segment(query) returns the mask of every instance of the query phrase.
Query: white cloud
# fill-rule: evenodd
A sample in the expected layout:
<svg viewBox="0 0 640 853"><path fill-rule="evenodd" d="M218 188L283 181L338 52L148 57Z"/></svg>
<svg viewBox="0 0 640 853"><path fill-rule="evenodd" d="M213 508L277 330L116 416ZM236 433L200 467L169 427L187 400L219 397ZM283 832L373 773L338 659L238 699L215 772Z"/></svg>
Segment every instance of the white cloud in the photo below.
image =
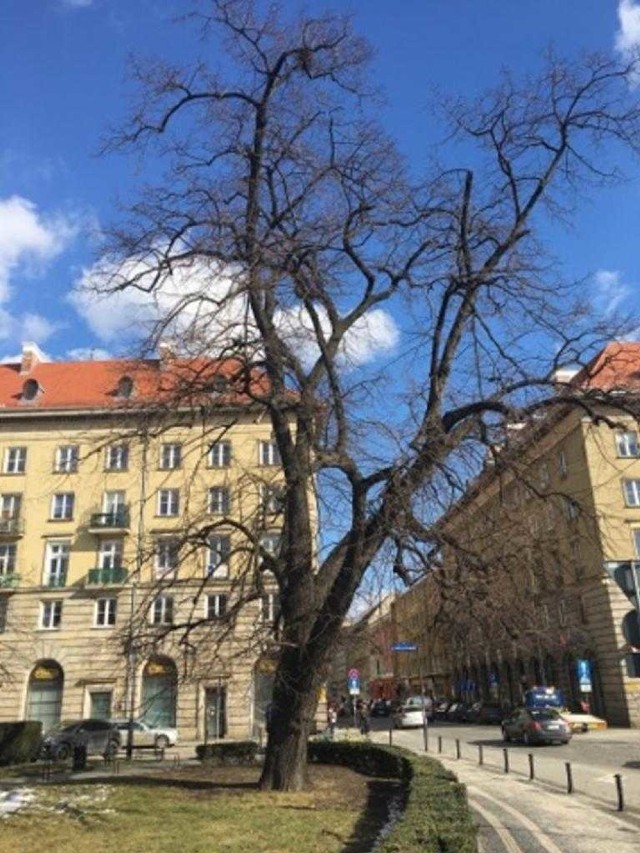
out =
<svg viewBox="0 0 640 853"><path fill-rule="evenodd" d="M615 45L617 50L624 55L635 53L640 47L640 3L629 0L619 0L617 13L618 15L619 29L616 34Z"/></svg>
<svg viewBox="0 0 640 853"><path fill-rule="evenodd" d="M66 359L70 361L95 361L110 360L113 356L108 350L100 348L75 348L70 350L66 354Z"/></svg>
<svg viewBox="0 0 640 853"><path fill-rule="evenodd" d="M630 287L622 282L619 271L611 270L599 270L594 274L595 297L598 308L604 315L608 317L614 314L620 307L625 300L631 295L632 291Z"/></svg>
<svg viewBox="0 0 640 853"><path fill-rule="evenodd" d="M34 204L26 199L15 195L0 200L0 303L6 303L11 294L11 278L19 266L28 273L35 274L44 266L62 252L77 230L70 221L62 217L45 218L41 215Z"/></svg>
<svg viewBox="0 0 640 853"><path fill-rule="evenodd" d="M143 289L152 283L152 265L142 260L131 259L118 266L105 259L85 270L68 298L99 340L107 344L127 344L148 335L160 318L172 315L173 320L164 336L175 338L177 345L206 340L208 349L219 352L234 338L259 343L257 331L251 323L240 276L221 272L219 267L202 259L183 265L174 265L170 275L165 276L150 294ZM340 355L345 366L358 366L395 347L399 339L399 331L393 319L387 312L377 308L358 321L346 336ZM283 333L294 346L304 362L308 364L317 357L318 350L312 324L308 314L301 306L280 311L276 320ZM136 279L142 290L131 287L105 295L99 290ZM328 335L330 328L328 316L322 308L316 307L323 333Z"/></svg>

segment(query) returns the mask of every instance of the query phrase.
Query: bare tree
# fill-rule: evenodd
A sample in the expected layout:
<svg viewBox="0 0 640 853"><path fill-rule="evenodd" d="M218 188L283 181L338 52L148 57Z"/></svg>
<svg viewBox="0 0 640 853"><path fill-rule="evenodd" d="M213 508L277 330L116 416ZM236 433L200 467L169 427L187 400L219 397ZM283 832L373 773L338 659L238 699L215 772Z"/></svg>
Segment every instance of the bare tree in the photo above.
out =
<svg viewBox="0 0 640 853"><path fill-rule="evenodd" d="M586 397L607 405L606 394L567 386L563 393L551 393L551 377L558 366L583 362L610 333L555 275L543 253L538 231L571 209L577 188L616 177L606 169L611 144L637 152L640 138L640 109L626 81L630 70L604 57L590 57L579 67L550 58L537 79L518 84L507 78L479 104L449 103L447 115L467 166L431 165L428 175L414 178L377 120L367 72L368 49L344 18L328 15L288 21L248 0L208 0L193 19L205 34L226 38L225 70L217 72L202 62L185 69L158 63L135 69L140 99L126 126L107 147L160 155L168 168L159 185L145 189L115 232L100 287L108 292L136 288L159 296L173 285L172 306L149 338L150 345L173 333L186 353L215 353L237 359L244 377L261 370L268 381L245 389L270 419L285 475L281 550L264 562L279 585L282 619L272 721L261 786L292 790L304 785L308 733L341 623L366 572L386 545L398 549L397 571L402 572L406 548L427 554L432 545L431 527L447 495L458 496L469 472L506 422ZM394 362L364 365L358 346L393 316L404 345L393 353ZM320 494L322 546L318 549L315 527L315 496ZM190 285L174 285L185 272L194 274Z"/></svg>

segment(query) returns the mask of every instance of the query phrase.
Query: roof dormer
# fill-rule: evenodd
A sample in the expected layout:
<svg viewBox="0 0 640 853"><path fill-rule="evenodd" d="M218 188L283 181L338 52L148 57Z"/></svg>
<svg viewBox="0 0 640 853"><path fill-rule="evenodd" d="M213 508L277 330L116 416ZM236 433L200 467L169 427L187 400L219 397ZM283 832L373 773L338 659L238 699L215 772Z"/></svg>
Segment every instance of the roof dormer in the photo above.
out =
<svg viewBox="0 0 640 853"><path fill-rule="evenodd" d="M134 394L134 388L135 388L133 379L129 375L124 375L119 380L117 388L117 397L121 399L130 399Z"/></svg>
<svg viewBox="0 0 640 853"><path fill-rule="evenodd" d="M24 342L22 346L22 350L20 370L20 374L29 374L39 363L48 362L47 358L40 348L33 342Z"/></svg>
<svg viewBox="0 0 640 853"><path fill-rule="evenodd" d="M34 402L39 397L43 390L39 382L35 378L30 378L25 381L23 385L21 397L22 402L29 403Z"/></svg>

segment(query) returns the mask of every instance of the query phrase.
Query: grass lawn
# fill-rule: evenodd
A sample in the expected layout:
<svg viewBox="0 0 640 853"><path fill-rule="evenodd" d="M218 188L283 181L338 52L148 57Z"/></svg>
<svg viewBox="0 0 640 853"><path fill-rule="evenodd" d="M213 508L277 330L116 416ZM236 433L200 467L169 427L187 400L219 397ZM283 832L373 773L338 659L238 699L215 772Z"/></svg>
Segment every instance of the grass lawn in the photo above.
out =
<svg viewBox="0 0 640 853"><path fill-rule="evenodd" d="M292 794L261 793L256 788L260 770L238 767L221 768L187 767L169 770L155 770L149 775L125 775L59 784L28 784L33 800L23 809L0 820L0 852L25 853L46 849L58 853L156 853L295 853L328 853L368 851L386 817L386 802L398 784L394 781L370 780L343 767L312 765L310 769L311 787L308 792Z"/></svg>

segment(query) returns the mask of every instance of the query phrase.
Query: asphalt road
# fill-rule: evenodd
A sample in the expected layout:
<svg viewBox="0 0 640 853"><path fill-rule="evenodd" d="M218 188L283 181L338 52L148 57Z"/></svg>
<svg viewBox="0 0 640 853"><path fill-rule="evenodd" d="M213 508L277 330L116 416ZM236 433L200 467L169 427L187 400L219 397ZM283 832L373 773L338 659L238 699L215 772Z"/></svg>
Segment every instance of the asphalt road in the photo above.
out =
<svg viewBox="0 0 640 853"><path fill-rule="evenodd" d="M428 729L428 755L441 759L467 786L469 800L479 828L479 850L486 853L637 853L640 849L640 730L612 730L576 735L567 746L524 747L518 744L503 744L498 727L437 723ZM424 754L424 739L422 730L394 730L392 737L394 743ZM388 719L373 720L372 739L389 742ZM621 777L625 810L619 813L615 774ZM573 792L568 795L566 762L571 764ZM533 756L534 780L530 779L529 754ZM505 747L509 772L505 772Z"/></svg>

